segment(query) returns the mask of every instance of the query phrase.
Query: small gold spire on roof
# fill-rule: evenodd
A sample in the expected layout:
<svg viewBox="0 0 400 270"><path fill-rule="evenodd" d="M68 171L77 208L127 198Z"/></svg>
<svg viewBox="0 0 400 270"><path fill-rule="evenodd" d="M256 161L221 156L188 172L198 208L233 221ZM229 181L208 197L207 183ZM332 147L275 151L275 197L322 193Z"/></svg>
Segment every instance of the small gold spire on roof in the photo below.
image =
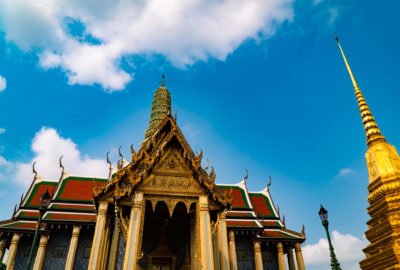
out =
<svg viewBox="0 0 400 270"><path fill-rule="evenodd" d="M367 143L368 145L373 142L379 140L385 140L385 139L380 130L373 116L359 87L355 78L339 40L338 36L335 33L335 39L339 47L341 53L348 72L351 79L354 87L360 113L361 113L362 120L367 138Z"/></svg>

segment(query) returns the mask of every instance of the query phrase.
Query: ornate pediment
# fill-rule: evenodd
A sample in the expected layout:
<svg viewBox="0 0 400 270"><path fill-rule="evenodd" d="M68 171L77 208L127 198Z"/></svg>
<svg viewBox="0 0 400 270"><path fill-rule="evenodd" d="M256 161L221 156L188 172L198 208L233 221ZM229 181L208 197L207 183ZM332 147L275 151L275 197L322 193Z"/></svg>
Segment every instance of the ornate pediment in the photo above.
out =
<svg viewBox="0 0 400 270"><path fill-rule="evenodd" d="M124 197L130 196L134 190L146 190L156 192L170 194L208 194L217 204L224 205L230 204L231 196L221 191L216 187L215 182L216 175L213 167L209 173L201 167L202 156L202 152L198 155L194 154L173 118L167 116L161 123L151 136L142 144L140 149L137 154L132 147L132 161L126 166L122 166L123 162L119 162L118 171L114 175L111 180L102 186L94 188L93 193L95 200L110 196L117 200Z"/></svg>

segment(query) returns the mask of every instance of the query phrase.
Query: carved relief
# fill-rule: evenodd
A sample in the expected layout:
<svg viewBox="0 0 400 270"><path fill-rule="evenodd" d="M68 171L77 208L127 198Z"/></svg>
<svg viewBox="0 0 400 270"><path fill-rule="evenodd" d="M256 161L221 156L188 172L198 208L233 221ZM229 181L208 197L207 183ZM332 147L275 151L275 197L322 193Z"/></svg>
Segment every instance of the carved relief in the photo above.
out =
<svg viewBox="0 0 400 270"><path fill-rule="evenodd" d="M172 149L168 151L156 166L154 170L162 172L163 171L167 171L172 172L170 171L181 172L186 172L190 170L181 156L178 152L179 151L173 150Z"/></svg>
<svg viewBox="0 0 400 270"><path fill-rule="evenodd" d="M175 193L183 193L181 192L190 193L203 193L202 189L195 179L191 177L185 176L161 175L152 175L137 189L144 190L159 191L164 194Z"/></svg>

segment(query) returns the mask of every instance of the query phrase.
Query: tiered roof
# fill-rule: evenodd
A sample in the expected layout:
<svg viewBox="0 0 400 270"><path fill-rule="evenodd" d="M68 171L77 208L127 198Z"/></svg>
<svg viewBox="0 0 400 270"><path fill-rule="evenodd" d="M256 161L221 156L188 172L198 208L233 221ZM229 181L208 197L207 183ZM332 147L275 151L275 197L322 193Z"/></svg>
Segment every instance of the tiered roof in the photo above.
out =
<svg viewBox="0 0 400 270"><path fill-rule="evenodd" d="M95 208L93 202L93 187L102 185L106 183L108 179L102 178L95 178L72 176L68 176L59 181L36 178L30 187L27 194L23 198L19 206L14 213L11 219L0 223L0 231L31 231L35 230L39 213L39 199L41 194L48 190L52 196L52 200L43 217L43 220L52 223L94 225L96 221L96 217ZM260 238L295 240L304 241L305 235L286 229L273 202L268 187L259 192L249 192L247 189L246 180L240 182L232 185L226 184L217 184L217 187L221 190L232 192L232 204L227 213L227 227L237 230L250 230L258 233Z"/></svg>
<svg viewBox="0 0 400 270"><path fill-rule="evenodd" d="M107 179L72 176L63 177L60 181L54 180L49 180L39 177L35 177L26 195L22 197L19 206L15 210L10 220L0 222L0 231L15 231L34 230L39 216L40 197L46 190L52 195L52 199L43 216L43 221L54 223L75 224L94 224L96 220L95 208L93 204L92 190L94 186L98 186L105 183Z"/></svg>
<svg viewBox="0 0 400 270"><path fill-rule="evenodd" d="M232 190L233 199L231 208L227 214L227 226L238 231L249 230L255 231L257 236L261 238L275 239L279 240L283 239L303 242L305 239L305 232L299 233L286 229L286 226L282 220L274 204L268 187L258 192L250 192L248 191L245 178L242 181L234 185L224 184L220 184L217 186L221 189L227 189Z"/></svg>

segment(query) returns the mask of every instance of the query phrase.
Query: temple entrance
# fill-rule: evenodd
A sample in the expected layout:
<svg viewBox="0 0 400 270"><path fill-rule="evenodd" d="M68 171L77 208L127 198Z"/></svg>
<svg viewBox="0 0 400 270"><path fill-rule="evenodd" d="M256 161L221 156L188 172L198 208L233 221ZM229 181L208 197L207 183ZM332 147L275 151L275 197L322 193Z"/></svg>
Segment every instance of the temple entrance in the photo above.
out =
<svg viewBox="0 0 400 270"><path fill-rule="evenodd" d="M177 203L171 216L166 203L162 201L157 202L154 209L150 201L146 201L146 205L143 236L142 247L142 265L145 269L158 270L190 269L190 218L185 203Z"/></svg>

